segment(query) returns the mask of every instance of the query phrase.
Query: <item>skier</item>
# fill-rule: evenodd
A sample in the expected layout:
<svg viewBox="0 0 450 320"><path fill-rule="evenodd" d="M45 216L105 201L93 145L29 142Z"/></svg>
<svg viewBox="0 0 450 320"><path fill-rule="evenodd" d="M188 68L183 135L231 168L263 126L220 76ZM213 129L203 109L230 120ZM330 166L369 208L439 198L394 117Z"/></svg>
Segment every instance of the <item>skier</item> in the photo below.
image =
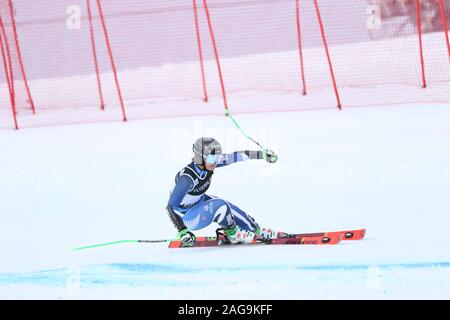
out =
<svg viewBox="0 0 450 320"><path fill-rule="evenodd" d="M199 230L215 222L221 227L217 231L218 236L222 235L222 241L229 244L252 242L256 236L267 238L276 238L276 233L269 229L261 229L252 217L231 203L221 198L206 194L206 192L210 186L213 173L216 168L226 166L236 162L252 159L263 159L270 163L275 163L279 157L271 150L255 151L237 151L230 154L223 154L221 144L213 138L202 137L196 140L193 146L193 160L175 176L175 186L168 201L167 210L171 220L178 231L177 237L181 240L184 246L190 246L194 245L196 238L192 231Z"/></svg>

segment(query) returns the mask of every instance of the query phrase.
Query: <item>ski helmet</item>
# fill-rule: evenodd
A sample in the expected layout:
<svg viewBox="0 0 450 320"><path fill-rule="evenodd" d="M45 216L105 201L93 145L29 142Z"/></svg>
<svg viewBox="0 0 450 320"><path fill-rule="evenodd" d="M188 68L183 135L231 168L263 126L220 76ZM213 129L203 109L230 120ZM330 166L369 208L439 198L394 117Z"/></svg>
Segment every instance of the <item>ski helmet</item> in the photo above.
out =
<svg viewBox="0 0 450 320"><path fill-rule="evenodd" d="M204 165L206 162L211 163L217 162L217 157L222 154L222 148L219 142L213 138L209 137L203 137L196 140L193 146L194 158L194 163Z"/></svg>

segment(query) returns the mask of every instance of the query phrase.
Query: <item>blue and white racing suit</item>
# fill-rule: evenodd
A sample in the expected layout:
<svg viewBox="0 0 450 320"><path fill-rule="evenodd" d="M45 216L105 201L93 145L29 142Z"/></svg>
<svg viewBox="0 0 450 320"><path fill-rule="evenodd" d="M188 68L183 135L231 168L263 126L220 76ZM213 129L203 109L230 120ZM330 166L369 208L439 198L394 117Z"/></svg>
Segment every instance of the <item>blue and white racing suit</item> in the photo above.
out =
<svg viewBox="0 0 450 320"><path fill-rule="evenodd" d="M233 204L221 198L205 194L210 186L213 172L201 168L196 163L191 162L176 175L175 182L175 186L170 196L167 207L170 218L179 231L187 227L190 230L198 230L206 227L213 222L218 223L221 227L226 228L232 227L236 224L241 228L252 232L256 230L258 225L252 217ZM223 167L241 161L252 159L263 159L261 151L238 151L230 154L224 154L219 157L216 168Z"/></svg>

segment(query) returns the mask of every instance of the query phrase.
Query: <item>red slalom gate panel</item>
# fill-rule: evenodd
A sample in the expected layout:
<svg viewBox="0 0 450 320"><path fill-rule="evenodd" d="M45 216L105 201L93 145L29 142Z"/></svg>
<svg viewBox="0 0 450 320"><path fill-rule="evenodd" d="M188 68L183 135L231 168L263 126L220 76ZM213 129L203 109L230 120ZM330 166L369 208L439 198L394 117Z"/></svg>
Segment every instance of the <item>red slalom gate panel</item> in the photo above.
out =
<svg viewBox="0 0 450 320"><path fill-rule="evenodd" d="M450 49L448 33L450 14L450 0L413 0L399 1L357 0L328 1L324 0L137 0L123 1L101 0L43 0L38 3L21 0L0 0L0 12L4 26L1 37L4 56L0 73L0 129L14 126L11 115L17 115L18 122L22 127L159 117L213 114L221 115L225 106L233 112L259 112L365 106L433 102L450 103Z"/></svg>

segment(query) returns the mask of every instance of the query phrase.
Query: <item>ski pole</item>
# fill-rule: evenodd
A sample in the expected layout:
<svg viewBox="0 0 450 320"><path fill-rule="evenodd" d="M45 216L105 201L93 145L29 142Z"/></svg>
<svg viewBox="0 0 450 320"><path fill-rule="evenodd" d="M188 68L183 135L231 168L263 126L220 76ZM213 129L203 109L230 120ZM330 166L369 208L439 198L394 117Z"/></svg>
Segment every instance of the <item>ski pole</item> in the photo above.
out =
<svg viewBox="0 0 450 320"><path fill-rule="evenodd" d="M225 111L226 115L230 117L230 118L233 122L235 125L245 137L249 139L259 146L262 149L260 150L265 150L265 149L262 145L245 133L234 118L233 118L228 109L225 109Z"/></svg>
<svg viewBox="0 0 450 320"><path fill-rule="evenodd" d="M264 154L267 150L267 149L263 147L263 146L251 137L245 133L235 119L233 118L228 109L225 109L225 112L228 117L232 120L235 125L245 137L249 139L259 146L263 152ZM275 163L278 159L278 156L274 155L272 155L272 158Z"/></svg>
<svg viewBox="0 0 450 320"><path fill-rule="evenodd" d="M76 247L71 250L76 251L78 251L88 249L101 247L108 246L125 243L161 243L174 241L179 239L162 239L160 240L121 240L96 244L84 246Z"/></svg>

